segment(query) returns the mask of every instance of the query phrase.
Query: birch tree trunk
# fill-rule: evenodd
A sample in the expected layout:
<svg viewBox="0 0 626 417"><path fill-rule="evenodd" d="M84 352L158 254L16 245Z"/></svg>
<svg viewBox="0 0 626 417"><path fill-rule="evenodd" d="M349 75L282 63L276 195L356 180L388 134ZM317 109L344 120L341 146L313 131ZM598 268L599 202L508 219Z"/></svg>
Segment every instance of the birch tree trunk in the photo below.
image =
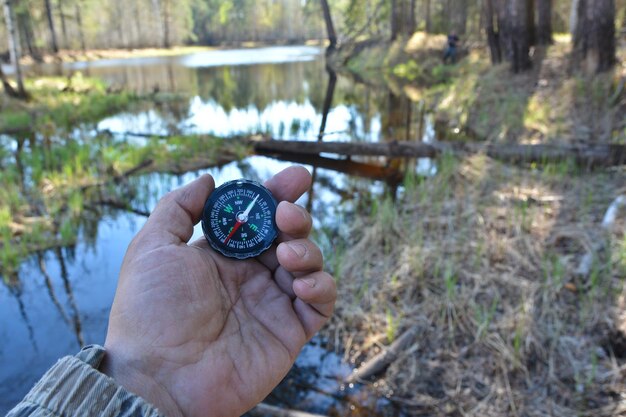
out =
<svg viewBox="0 0 626 417"><path fill-rule="evenodd" d="M24 87L20 63L20 55L18 46L20 41L19 38L19 32L16 27L11 0L3 0L3 6L5 17L8 44L11 62L14 67L15 75L17 83L17 97L26 98L27 94Z"/></svg>

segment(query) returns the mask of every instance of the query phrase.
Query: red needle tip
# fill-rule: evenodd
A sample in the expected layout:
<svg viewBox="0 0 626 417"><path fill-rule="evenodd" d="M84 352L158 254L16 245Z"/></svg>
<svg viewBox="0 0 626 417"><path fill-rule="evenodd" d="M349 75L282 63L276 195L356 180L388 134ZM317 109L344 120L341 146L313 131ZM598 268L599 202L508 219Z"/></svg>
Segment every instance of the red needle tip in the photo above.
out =
<svg viewBox="0 0 626 417"><path fill-rule="evenodd" d="M234 234L243 223L239 221L237 221L237 222L230 233L224 241L224 242L222 243L227 244Z"/></svg>

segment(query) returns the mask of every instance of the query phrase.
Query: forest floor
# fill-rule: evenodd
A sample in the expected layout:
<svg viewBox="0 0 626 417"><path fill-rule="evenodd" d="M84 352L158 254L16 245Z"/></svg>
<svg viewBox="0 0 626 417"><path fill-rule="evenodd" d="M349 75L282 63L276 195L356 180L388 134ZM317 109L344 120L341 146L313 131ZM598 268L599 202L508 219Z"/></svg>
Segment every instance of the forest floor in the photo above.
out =
<svg viewBox="0 0 626 417"><path fill-rule="evenodd" d="M355 77L376 84L385 84L398 94L403 94L415 101L424 101L439 125L448 130L438 139L479 140L528 143L575 142L626 143L626 39L618 43L618 63L613 70L600 75L588 76L572 69L571 54L571 36L557 35L552 46L533 50L534 68L529 72L513 76L507 64L492 66L485 46L481 44L460 48L459 61L456 65L444 65L441 60L445 36L429 35L419 32L409 39L397 42L370 45L366 44L363 48L348 48L339 54L337 61L343 61L344 68Z"/></svg>
<svg viewBox="0 0 626 417"><path fill-rule="evenodd" d="M407 176L400 197L371 202L371 210L356 219L349 236L327 260L337 278L340 302L324 336L355 367L367 363L406 334L413 336L408 348L396 353L387 371L365 381L366 389L386 397L408 415L451 416L626 416L626 220L624 204L626 200L626 172L624 167L591 170L567 161L556 164L510 166L481 155L460 158L445 156L437 160L437 176L425 179ZM491 67L484 50L471 50L456 66L441 66L434 48L410 53L386 70L387 81L416 101L424 101L451 134L445 139L527 143L570 142L626 143L626 95L624 91L626 48L620 48L621 63L610 73L594 77L569 73L568 39L561 37L537 59L534 72L513 77L506 66ZM421 55L432 58L432 67L420 67L405 57ZM608 208L613 206L618 217L611 222ZM434 82L423 89L424 74Z"/></svg>

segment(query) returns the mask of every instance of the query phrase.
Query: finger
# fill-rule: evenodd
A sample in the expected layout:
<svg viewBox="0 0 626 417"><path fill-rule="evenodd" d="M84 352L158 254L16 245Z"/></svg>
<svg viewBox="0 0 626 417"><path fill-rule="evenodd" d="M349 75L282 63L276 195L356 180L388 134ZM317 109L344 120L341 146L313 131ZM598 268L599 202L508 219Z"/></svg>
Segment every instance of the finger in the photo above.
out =
<svg viewBox="0 0 626 417"><path fill-rule="evenodd" d="M304 208L289 202L283 201L278 205L276 217L276 223L282 235L282 240L288 240L308 237L312 227L312 219L309 213Z"/></svg>
<svg viewBox="0 0 626 417"><path fill-rule="evenodd" d="M133 245L139 245L145 251L171 244L185 243L192 237L194 225L200 220L205 202L214 188L214 180L210 175L206 174L183 187L170 192L160 200L134 241Z"/></svg>
<svg viewBox="0 0 626 417"><path fill-rule="evenodd" d="M279 266L274 274L275 281L279 288L293 300L297 297L293 291L294 275L282 267Z"/></svg>
<svg viewBox="0 0 626 417"><path fill-rule="evenodd" d="M294 273L307 273L316 271L320 271L323 267L323 257L321 251L318 246L308 239L297 239L279 244L276 250L277 259L281 266L288 271Z"/></svg>
<svg viewBox="0 0 626 417"><path fill-rule="evenodd" d="M294 308L304 328L308 338L311 338L325 323L332 313L336 299L336 286L332 276L322 271L318 271L295 280L293 284L293 289L295 294L298 298L293 303Z"/></svg>
<svg viewBox="0 0 626 417"><path fill-rule="evenodd" d="M285 201L294 202L310 188L311 182L311 175L306 169L300 166L292 166L283 170L267 181L265 182L265 186L270 190L278 202ZM271 271L275 271L279 264L276 255L276 248L272 247L271 249L260 255L257 259Z"/></svg>
<svg viewBox="0 0 626 417"><path fill-rule="evenodd" d="M267 181L265 182L265 186L270 190L278 202L285 200L286 201L294 202L310 188L311 182L311 175L304 167L298 166L291 166L280 172Z"/></svg>

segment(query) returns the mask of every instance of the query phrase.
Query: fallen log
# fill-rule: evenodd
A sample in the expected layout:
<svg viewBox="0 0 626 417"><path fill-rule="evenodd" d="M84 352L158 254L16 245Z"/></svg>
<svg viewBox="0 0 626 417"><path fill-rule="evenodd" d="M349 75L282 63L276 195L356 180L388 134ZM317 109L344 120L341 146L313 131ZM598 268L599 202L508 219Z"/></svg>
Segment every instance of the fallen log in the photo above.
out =
<svg viewBox="0 0 626 417"><path fill-rule="evenodd" d="M401 171L392 167L385 167L373 164L362 163L348 160L342 160L331 158L327 158L315 155L300 155L293 153L283 153L279 154L269 153L268 156L278 160L314 166L314 167L326 169L358 177L376 180L381 180L397 184L402 181L403 175Z"/></svg>
<svg viewBox="0 0 626 417"><path fill-rule="evenodd" d="M282 409L281 408L262 403L260 403L246 414L255 417L326 417L318 414L313 414L294 410Z"/></svg>
<svg viewBox="0 0 626 417"><path fill-rule="evenodd" d="M411 345L417 335L417 328L411 328L405 332L398 338L387 348L364 363L354 372L346 378L346 383L352 383L366 380L381 373L393 362L399 357L399 355Z"/></svg>
<svg viewBox="0 0 626 417"><path fill-rule="evenodd" d="M517 144L446 143L442 142L429 143L413 142L389 142L367 143L343 142L314 142L270 140L253 142L254 149L257 153L315 155L326 153L348 156L372 156L414 158L434 158L447 151L454 154L475 153L484 153L493 158L510 162L523 163L546 163L573 160L578 164L590 166L618 166L626 164L626 145L592 144L577 145L559 144L539 144L535 145Z"/></svg>

